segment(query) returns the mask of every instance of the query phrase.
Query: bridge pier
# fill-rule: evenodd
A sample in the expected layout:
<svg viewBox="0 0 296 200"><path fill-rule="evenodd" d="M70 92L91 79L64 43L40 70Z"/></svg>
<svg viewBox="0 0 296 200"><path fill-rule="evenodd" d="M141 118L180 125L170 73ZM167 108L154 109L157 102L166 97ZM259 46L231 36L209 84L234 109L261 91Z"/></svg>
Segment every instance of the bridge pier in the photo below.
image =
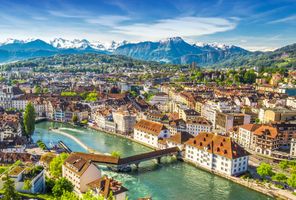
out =
<svg viewBox="0 0 296 200"><path fill-rule="evenodd" d="M139 165L141 163L135 163L136 169L137 171L139 167Z"/></svg>
<svg viewBox="0 0 296 200"><path fill-rule="evenodd" d="M157 160L157 164L161 164L161 157L158 157Z"/></svg>

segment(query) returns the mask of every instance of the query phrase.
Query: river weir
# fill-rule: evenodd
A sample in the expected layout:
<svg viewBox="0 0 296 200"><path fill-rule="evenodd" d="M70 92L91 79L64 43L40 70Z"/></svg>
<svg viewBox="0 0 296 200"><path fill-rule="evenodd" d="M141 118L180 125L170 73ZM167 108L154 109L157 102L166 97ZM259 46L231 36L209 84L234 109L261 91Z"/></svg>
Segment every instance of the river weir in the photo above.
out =
<svg viewBox="0 0 296 200"><path fill-rule="evenodd" d="M167 199L178 200L204 200L216 199L243 200L255 200L272 199L262 194L249 189L225 179L199 169L183 162L172 161L170 158L162 160L161 164L156 164L156 162L148 161L141 163L138 171L133 171L129 173L119 173L111 171L105 168L102 168L104 174L111 176L120 181L129 189L128 195L130 199L134 200L140 197L147 197L152 196L154 200L163 200ZM118 151L125 157L152 151L151 149L123 138L90 129L75 127L59 123L49 122L41 122L36 125L36 132L33 136L33 141L41 140L48 144L56 143L61 140L73 151L87 152L87 148L91 148L98 152L109 154L113 151ZM55 133L53 129L48 131L49 127L56 127L65 134ZM77 140L75 140L68 135L74 136ZM86 146L82 146L79 142L83 143Z"/></svg>

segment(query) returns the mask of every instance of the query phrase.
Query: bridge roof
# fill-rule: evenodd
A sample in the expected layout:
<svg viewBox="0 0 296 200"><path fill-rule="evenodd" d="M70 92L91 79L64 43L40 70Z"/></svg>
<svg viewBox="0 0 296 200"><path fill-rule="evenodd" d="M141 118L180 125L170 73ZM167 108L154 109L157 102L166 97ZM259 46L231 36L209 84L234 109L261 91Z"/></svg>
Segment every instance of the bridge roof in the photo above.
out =
<svg viewBox="0 0 296 200"><path fill-rule="evenodd" d="M161 150L158 150L150 152L140 154L123 158L119 158L107 155L101 154L92 154L88 153L76 152L72 153L71 156L79 157L85 160L91 161L94 162L107 164L120 165L128 164L133 163L138 161L142 162L141 161L155 158L160 156L164 156L168 154L175 153L179 151L179 148L177 147L174 147L165 149Z"/></svg>

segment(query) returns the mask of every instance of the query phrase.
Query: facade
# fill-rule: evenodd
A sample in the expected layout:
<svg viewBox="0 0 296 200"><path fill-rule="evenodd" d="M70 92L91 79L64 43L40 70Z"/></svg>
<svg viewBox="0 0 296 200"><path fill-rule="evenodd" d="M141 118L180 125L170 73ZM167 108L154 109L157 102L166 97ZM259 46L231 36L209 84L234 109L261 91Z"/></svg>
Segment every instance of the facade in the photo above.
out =
<svg viewBox="0 0 296 200"><path fill-rule="evenodd" d="M254 124L246 124L239 127L237 142L241 145L241 146L245 148L250 149L252 142L252 134L256 129L260 127L260 125Z"/></svg>
<svg viewBox="0 0 296 200"><path fill-rule="evenodd" d="M15 138L23 136L22 135L22 128L20 122L20 116L17 114L12 114L2 113L4 114L0 114L0 142L12 142Z"/></svg>
<svg viewBox="0 0 296 200"><path fill-rule="evenodd" d="M170 137L170 133L168 129L162 124L160 123L142 119L134 126L134 139L142 143L146 144L155 148L158 148L158 141L159 139L168 138Z"/></svg>
<svg viewBox="0 0 296 200"><path fill-rule="evenodd" d="M249 124L251 120L251 116L246 114L238 113L224 113L218 112L216 116L216 128L223 131L227 132L228 131L235 126L241 126L239 125Z"/></svg>
<svg viewBox="0 0 296 200"><path fill-rule="evenodd" d="M213 171L227 175L238 175L246 172L248 168L248 153L241 147L237 144L231 140L231 138L219 135L215 135L214 133L207 133L203 132L198 135L194 138L185 143L185 159L197 165L207 169Z"/></svg>
<svg viewBox="0 0 296 200"><path fill-rule="evenodd" d="M196 136L201 132L211 132L212 128L212 126L210 122L203 117L199 117L197 118L192 120L188 120L186 124L186 131L191 134L191 135Z"/></svg>
<svg viewBox="0 0 296 200"><path fill-rule="evenodd" d="M15 98L22 96L24 94L21 90L20 88L12 86L5 86L7 87L0 88L0 107L2 107L6 109L8 108L12 108L12 100Z"/></svg>
<svg viewBox="0 0 296 200"><path fill-rule="evenodd" d="M62 166L62 176L68 179L74 186L74 191L79 194L82 193L87 192L88 188L88 184L97 179L101 177L101 172L96 165L91 162L91 161L87 160L82 157L79 156L74 153L75 154L72 154L67 158Z"/></svg>
<svg viewBox="0 0 296 200"><path fill-rule="evenodd" d="M127 134L132 133L134 125L135 125L136 121L136 115L132 113L127 110L123 111L124 110L119 110L115 112L113 112L113 118L114 122L116 125L116 130L121 133Z"/></svg>

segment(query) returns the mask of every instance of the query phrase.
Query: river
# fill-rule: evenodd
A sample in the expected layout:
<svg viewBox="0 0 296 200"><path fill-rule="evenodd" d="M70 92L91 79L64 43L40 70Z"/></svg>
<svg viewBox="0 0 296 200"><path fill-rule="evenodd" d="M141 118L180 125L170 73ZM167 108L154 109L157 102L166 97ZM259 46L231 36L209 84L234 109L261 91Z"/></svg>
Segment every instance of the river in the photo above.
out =
<svg viewBox="0 0 296 200"><path fill-rule="evenodd" d="M132 200L142 197L147 197L152 196L154 200L225 200L255 200L272 199L264 195L217 176L194 167L188 164L167 158L168 159L162 159L163 163L159 166L153 161L148 161L140 164L139 170L128 173L117 173L109 171L104 168L102 169L104 173L122 182L124 186L129 189L128 196ZM123 138L118 137L101 132L89 129L72 127L64 124L51 122L41 122L36 125L36 130L32 140L36 141L40 139L48 145L55 144L61 139L73 151L78 151L85 152L86 150L73 140L63 135L48 130L49 127L63 127L63 131L68 133L74 136L91 148L99 152L106 153L110 153L113 151L119 151L123 157L137 154L138 153L151 151L151 149Z"/></svg>

